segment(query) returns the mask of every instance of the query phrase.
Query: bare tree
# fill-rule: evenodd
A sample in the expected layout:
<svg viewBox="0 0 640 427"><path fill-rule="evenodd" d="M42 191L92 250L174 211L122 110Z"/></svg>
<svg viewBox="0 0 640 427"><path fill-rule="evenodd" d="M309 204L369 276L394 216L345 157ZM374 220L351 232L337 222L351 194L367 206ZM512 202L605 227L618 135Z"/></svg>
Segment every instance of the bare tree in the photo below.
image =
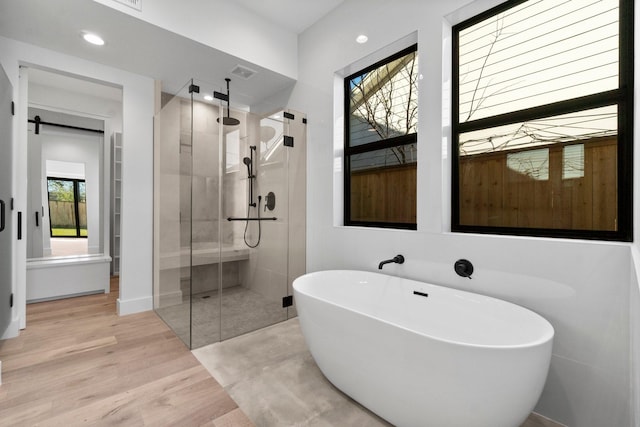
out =
<svg viewBox="0 0 640 427"><path fill-rule="evenodd" d="M383 67L376 69L359 79L352 80L351 101L351 114L359 118L382 139L386 139L416 132L417 120L417 54L414 53L387 64ZM398 162L402 164L407 163L409 160L406 146L399 146L391 149Z"/></svg>

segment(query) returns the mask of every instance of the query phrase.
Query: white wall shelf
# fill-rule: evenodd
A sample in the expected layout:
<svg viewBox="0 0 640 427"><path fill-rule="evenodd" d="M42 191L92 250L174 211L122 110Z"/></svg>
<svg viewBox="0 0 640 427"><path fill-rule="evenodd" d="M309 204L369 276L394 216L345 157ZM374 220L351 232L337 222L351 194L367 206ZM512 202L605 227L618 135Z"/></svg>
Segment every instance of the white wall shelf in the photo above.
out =
<svg viewBox="0 0 640 427"><path fill-rule="evenodd" d="M120 269L120 253L121 241L120 237L121 227L121 214L122 174L122 133L114 133L111 138L111 151L112 149L111 164L112 179L111 186L111 242L110 246L111 254L111 275L115 276L119 275Z"/></svg>

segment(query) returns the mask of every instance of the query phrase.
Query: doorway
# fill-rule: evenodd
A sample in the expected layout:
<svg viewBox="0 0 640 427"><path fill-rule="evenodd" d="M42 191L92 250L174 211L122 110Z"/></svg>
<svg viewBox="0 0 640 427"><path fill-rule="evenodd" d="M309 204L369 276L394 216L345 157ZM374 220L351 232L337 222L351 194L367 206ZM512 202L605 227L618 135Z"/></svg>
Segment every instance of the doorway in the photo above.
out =
<svg viewBox="0 0 640 427"><path fill-rule="evenodd" d="M110 293L111 249L111 179L109 134L122 131L122 90L49 71L23 67L20 74L28 79L28 159L29 189L27 220L27 303L98 293Z"/></svg>

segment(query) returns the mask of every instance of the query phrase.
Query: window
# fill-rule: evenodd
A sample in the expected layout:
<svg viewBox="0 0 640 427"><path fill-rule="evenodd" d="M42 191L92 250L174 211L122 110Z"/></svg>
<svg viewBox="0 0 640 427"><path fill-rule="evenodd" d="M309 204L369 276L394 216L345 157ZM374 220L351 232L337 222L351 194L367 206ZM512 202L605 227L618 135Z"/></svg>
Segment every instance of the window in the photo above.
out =
<svg viewBox="0 0 640 427"><path fill-rule="evenodd" d="M418 121L417 84L418 69L417 44L406 49L380 62L349 76L344 79L345 115L345 225L353 225L416 229L416 207L417 125Z"/></svg>
<svg viewBox="0 0 640 427"><path fill-rule="evenodd" d="M453 28L453 125L452 231L631 241L632 236L632 153L633 51L632 40L633 0L574 0L568 1L521 0L507 2Z"/></svg>
<svg viewBox="0 0 640 427"><path fill-rule="evenodd" d="M86 188L85 180L62 178L55 178L47 177L51 237L87 237Z"/></svg>

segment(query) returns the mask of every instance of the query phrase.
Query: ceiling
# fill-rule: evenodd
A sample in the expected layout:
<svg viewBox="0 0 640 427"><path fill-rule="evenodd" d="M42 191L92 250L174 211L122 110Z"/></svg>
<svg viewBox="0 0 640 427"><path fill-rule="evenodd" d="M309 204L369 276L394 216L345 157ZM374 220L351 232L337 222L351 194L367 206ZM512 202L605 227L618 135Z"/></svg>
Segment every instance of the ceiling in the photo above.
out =
<svg viewBox="0 0 640 427"><path fill-rule="evenodd" d="M224 85L223 79L239 64L256 71L255 75L249 79L236 78L232 83L233 100L244 105L252 105L293 86L294 80L238 58L145 22L93 1L83 0L0 0L0 36L13 39L153 78L162 81L164 92L177 93L192 78L205 82L220 82L218 86L211 89L222 90ZM266 20L282 26L292 32L299 34L345 0L230 0L261 16ZM98 47L87 44L79 36L80 32L89 28L103 35L108 41L107 45ZM64 79L56 78L47 83L47 73L42 73L37 76L39 84L49 85L64 84Z"/></svg>
<svg viewBox="0 0 640 427"><path fill-rule="evenodd" d="M239 4L268 20L285 28L292 32L299 34L312 25L322 17L341 4L345 0L233 0L235 4Z"/></svg>

